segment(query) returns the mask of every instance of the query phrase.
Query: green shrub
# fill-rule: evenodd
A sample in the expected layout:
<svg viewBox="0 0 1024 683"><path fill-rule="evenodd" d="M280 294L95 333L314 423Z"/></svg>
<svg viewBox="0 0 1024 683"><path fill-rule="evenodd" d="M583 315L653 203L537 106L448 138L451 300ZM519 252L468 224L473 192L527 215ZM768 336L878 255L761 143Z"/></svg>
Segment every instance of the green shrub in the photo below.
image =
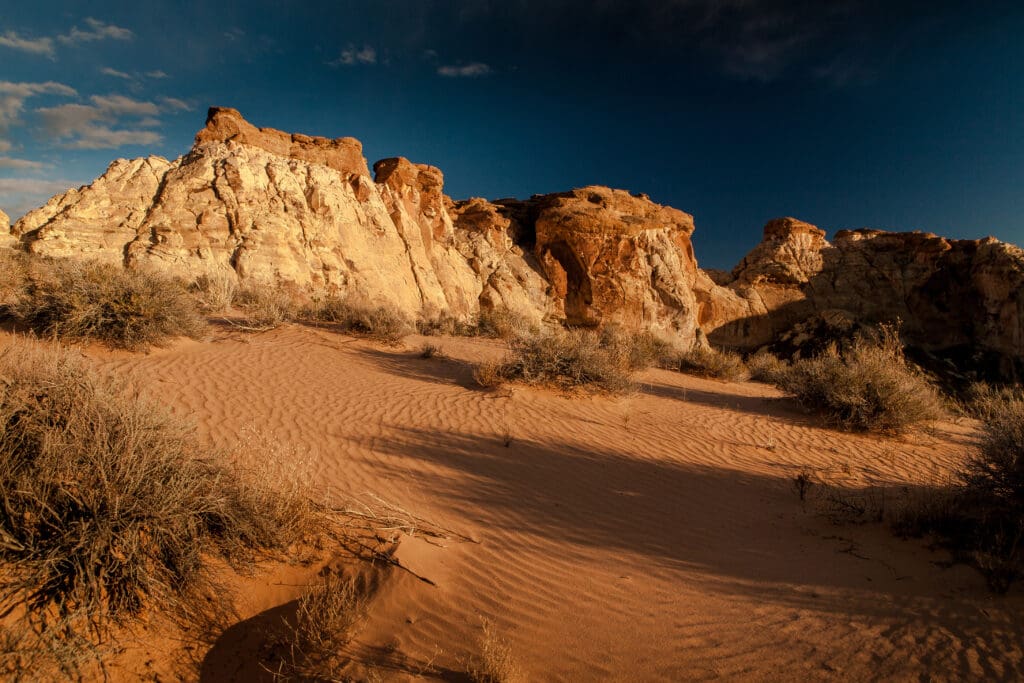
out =
<svg viewBox="0 0 1024 683"><path fill-rule="evenodd" d="M177 336L200 337L205 329L205 322L199 314L194 301L180 281L153 272L125 269L116 265L88 262L35 261L30 265L25 286L14 307L15 315L38 333L56 338L97 340L117 348L142 349L160 345Z"/></svg>
<svg viewBox="0 0 1024 683"><path fill-rule="evenodd" d="M920 371L906 361L899 339L892 328L882 327L876 340L860 336L841 352L833 345L824 353L814 358L796 361L782 374L777 383L782 390L795 396L804 406L820 412L839 427L849 430L899 432L912 425L941 418L944 414L942 401L935 389Z"/></svg>
<svg viewBox="0 0 1024 683"><path fill-rule="evenodd" d="M144 611L156 614L178 613L192 619L206 610L219 590L208 568L210 557L221 557L234 564L250 562L264 554L279 552L319 526L317 509L297 485L284 489L279 474L242 469L200 447L193 431L160 406L127 392L127 387L97 374L79 357L37 342L19 341L0 351L0 540L0 609L17 608L36 635L60 632L64 641L102 642L113 626L125 625Z"/></svg>

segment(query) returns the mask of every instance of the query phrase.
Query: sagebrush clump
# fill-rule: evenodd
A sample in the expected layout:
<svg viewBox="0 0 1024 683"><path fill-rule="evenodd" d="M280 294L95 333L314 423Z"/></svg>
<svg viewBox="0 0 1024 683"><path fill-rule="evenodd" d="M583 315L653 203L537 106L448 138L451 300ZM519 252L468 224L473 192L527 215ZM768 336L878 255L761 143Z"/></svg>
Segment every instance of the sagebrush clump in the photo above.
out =
<svg viewBox="0 0 1024 683"><path fill-rule="evenodd" d="M177 336L200 337L207 326L184 283L176 279L145 270L125 269L118 265L93 262L67 262L32 260L28 265L23 286L13 307L15 316L41 335L72 340L97 340L114 347L135 350L162 345Z"/></svg>
<svg viewBox="0 0 1024 683"><path fill-rule="evenodd" d="M777 378L777 385L784 391L793 395L805 406L821 413L831 422L844 429L859 431L897 432L915 424L940 419L944 414L943 403L937 391L923 374L906 360L901 343L894 329L883 326L875 337L860 336L842 350L834 345L815 358L797 360Z"/></svg>
<svg viewBox="0 0 1024 683"><path fill-rule="evenodd" d="M392 305L374 305L346 297L336 296L327 296L316 300L302 311L301 316L303 320L319 324L327 324L335 326L341 331L366 335L390 343L396 343L416 329L412 321Z"/></svg>
<svg viewBox="0 0 1024 683"><path fill-rule="evenodd" d="M21 621L40 643L58 633L64 642L102 643L113 627L125 625L143 613L187 615L190 620L206 612L220 591L209 570L210 559L218 557L236 565L279 552L322 527L321 514L299 485L283 485L280 476L235 465L229 455L210 451L200 445L193 430L161 406L130 392L127 387L95 372L81 356L37 342L17 341L0 352L0 593L0 609L24 609Z"/></svg>
<svg viewBox="0 0 1024 683"><path fill-rule="evenodd" d="M689 351L679 355L673 359L672 368L681 372L731 381L743 381L750 378L749 371L741 356L737 353L727 350L718 349L708 346L699 346Z"/></svg>
<svg viewBox="0 0 1024 683"><path fill-rule="evenodd" d="M241 326L253 331L270 331L296 318L298 314L298 308L292 295L282 289L267 285L249 284L235 290L232 299L232 305L244 312L245 316Z"/></svg>

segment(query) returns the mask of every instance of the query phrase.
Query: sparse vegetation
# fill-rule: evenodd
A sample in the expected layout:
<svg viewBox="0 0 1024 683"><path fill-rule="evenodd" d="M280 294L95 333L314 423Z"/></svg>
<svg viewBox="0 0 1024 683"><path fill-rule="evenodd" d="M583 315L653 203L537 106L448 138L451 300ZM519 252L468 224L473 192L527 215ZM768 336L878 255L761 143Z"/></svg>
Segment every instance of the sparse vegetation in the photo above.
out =
<svg viewBox="0 0 1024 683"><path fill-rule="evenodd" d="M490 621L484 620L478 645L479 649L479 655L471 661L468 673L473 683L515 683L522 680L522 674L518 665L514 659L510 643L499 635Z"/></svg>
<svg viewBox="0 0 1024 683"><path fill-rule="evenodd" d="M631 333L624 330L619 325L607 325L601 331L601 346L610 349L617 355L626 359L629 368L633 370L640 370L663 364L674 356L672 346L667 342L650 332L639 332Z"/></svg>
<svg viewBox="0 0 1024 683"><path fill-rule="evenodd" d="M673 367L681 372L732 381L743 381L749 379L750 374L741 356L735 352L718 349L708 346L699 346L674 358L672 363Z"/></svg>
<svg viewBox="0 0 1024 683"><path fill-rule="evenodd" d="M0 608L24 610L18 624L21 641L16 657L53 651L54 636L67 643L102 643L113 628L129 623L145 611L155 614L183 613L193 620L208 611L220 591L208 568L211 558L221 558L236 566L279 551L322 527L320 508L311 502L299 483L285 487L278 476L248 470L200 447L192 431L161 407L94 372L82 358L38 342L17 341L0 352L0 584Z"/></svg>
<svg viewBox="0 0 1024 683"><path fill-rule="evenodd" d="M114 347L136 350L164 344L171 338L178 336L200 337L205 329L205 322L199 314L194 301L180 281L150 271L125 269L117 265L92 262L63 262L35 260L29 264L24 285L13 307L14 315L38 333L52 337L73 340L97 340Z"/></svg>
<svg viewBox="0 0 1024 683"><path fill-rule="evenodd" d="M348 298L336 296L329 296L316 300L302 311L301 316L304 320L320 324L328 324L336 326L342 331L370 336L385 342L396 343L416 329L413 323L395 307L390 305L371 305Z"/></svg>
<svg viewBox="0 0 1024 683"><path fill-rule="evenodd" d="M769 352L763 350L749 356L745 361L751 380L772 384L779 384L790 366L788 363Z"/></svg>
<svg viewBox="0 0 1024 683"><path fill-rule="evenodd" d="M232 305L238 290L238 282L236 274L232 270L222 269L201 274L190 284L189 288L203 312L213 314L222 313Z"/></svg>
<svg viewBox="0 0 1024 683"><path fill-rule="evenodd" d="M832 422L843 429L863 431L898 432L912 425L940 418L943 414L942 399L926 377L905 359L900 341L894 329L883 325L875 338L859 337L842 350L833 345L818 357L796 361L778 378L777 385L783 390L793 395L805 406L822 413Z"/></svg>
<svg viewBox="0 0 1024 683"><path fill-rule="evenodd" d="M539 330L525 317L506 308L498 308L488 309L482 308L479 313L473 331L473 335L493 338L510 339L529 336L537 334Z"/></svg>
<svg viewBox="0 0 1024 683"><path fill-rule="evenodd" d="M27 264L28 258L26 254L9 249L0 249L0 318L9 315L16 304L25 284L27 273Z"/></svg>
<svg viewBox="0 0 1024 683"><path fill-rule="evenodd" d="M439 345L431 343L426 343L421 346L419 356L424 359L443 358L444 356L443 350Z"/></svg>
<svg viewBox="0 0 1024 683"><path fill-rule="evenodd" d="M590 330L576 330L545 332L535 337L519 338L510 341L510 353L502 363L485 363L477 366L474 375L481 386L492 387L507 381L519 381L532 384L551 384L565 388L588 386L611 392L623 391L631 387L631 356L625 348L604 346L600 333Z"/></svg>
<svg viewBox="0 0 1024 683"><path fill-rule="evenodd" d="M368 590L363 583L334 573L328 568L317 582L309 586L298 600L294 618L284 624L284 632L272 649L272 661L262 664L279 679L327 681L338 680L341 671L347 662L344 649L351 639L358 622L365 616Z"/></svg>
<svg viewBox="0 0 1024 683"><path fill-rule="evenodd" d="M253 331L266 331L274 329L296 317L296 305L292 296L282 289L271 286L254 285L250 284L237 289L232 299L232 304L244 312L245 316L242 326Z"/></svg>

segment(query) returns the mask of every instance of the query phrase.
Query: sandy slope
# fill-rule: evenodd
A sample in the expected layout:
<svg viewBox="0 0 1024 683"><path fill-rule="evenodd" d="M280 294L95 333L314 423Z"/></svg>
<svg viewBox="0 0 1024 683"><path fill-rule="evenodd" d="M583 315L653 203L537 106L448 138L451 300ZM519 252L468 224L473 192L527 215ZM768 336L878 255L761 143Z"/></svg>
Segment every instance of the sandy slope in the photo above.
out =
<svg viewBox="0 0 1024 683"><path fill-rule="evenodd" d="M130 375L197 421L204 437L228 445L253 425L290 451L311 457L318 477L343 492L373 493L477 540L440 548L409 538L399 552L403 561L438 585L432 587L409 574L395 572L383 583L355 647L391 679L415 678L418 673L459 681L486 617L509 639L527 680L601 680L984 679L1020 677L1024 671L1021 591L999 599L988 594L976 573L963 567L943 568L943 556L873 525L837 526L802 508L791 481L800 468L810 467L849 483L914 482L943 477L970 445L970 428L952 424L902 440L847 435L822 428L769 387L703 380L661 370L646 371L640 392L625 398L566 396L522 387L492 394L473 387L470 362L501 353L500 342L443 338L447 360L417 358L415 337L399 350L318 330L288 327L260 335L225 334L210 343L188 343L147 355L99 354L105 368Z"/></svg>

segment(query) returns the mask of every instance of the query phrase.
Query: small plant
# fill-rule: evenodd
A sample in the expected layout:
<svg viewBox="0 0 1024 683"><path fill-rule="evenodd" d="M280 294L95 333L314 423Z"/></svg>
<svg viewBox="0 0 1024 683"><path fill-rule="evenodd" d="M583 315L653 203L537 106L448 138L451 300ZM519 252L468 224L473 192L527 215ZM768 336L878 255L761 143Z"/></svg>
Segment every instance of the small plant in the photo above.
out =
<svg viewBox="0 0 1024 683"><path fill-rule="evenodd" d="M11 249L0 248L0 318L9 315L16 305L25 285L28 273L28 255Z"/></svg>
<svg viewBox="0 0 1024 683"><path fill-rule="evenodd" d="M527 318L506 308L494 308L488 309L482 308L479 313L473 333L477 336L505 339L511 339L535 334L539 331Z"/></svg>
<svg viewBox="0 0 1024 683"><path fill-rule="evenodd" d="M619 325L607 325L601 331L601 346L612 350L615 354L625 358L631 370L640 370L662 364L673 355L672 345L650 332L641 332L631 333L624 330Z"/></svg>
<svg viewBox="0 0 1024 683"><path fill-rule="evenodd" d="M750 374L741 356L735 352L717 349L707 346L699 346L678 356L675 360L675 368L681 372L733 381L743 381L749 378Z"/></svg>
<svg viewBox="0 0 1024 683"><path fill-rule="evenodd" d="M505 381L518 381L534 384L552 384L565 388L588 386L611 392L620 392L632 387L630 357L619 349L602 346L600 333L589 330L550 331L533 338L519 338L510 342L510 353L502 363L496 364L487 363L477 366L474 374L478 383L486 387L495 386Z"/></svg>
<svg viewBox="0 0 1024 683"><path fill-rule="evenodd" d="M41 335L74 340L97 340L114 347L136 350L164 344L174 336L200 337L205 331L205 322L199 314L195 303L180 281L149 271L126 269L116 265L93 262L55 262L38 260L31 264L24 287L14 307L15 316Z"/></svg>
<svg viewBox="0 0 1024 683"><path fill-rule="evenodd" d="M224 269L210 272L199 275L191 284L189 288L198 303L201 310L207 313L214 314L222 313L231 306L235 299L238 288L238 280L234 271Z"/></svg>
<svg viewBox="0 0 1024 683"><path fill-rule="evenodd" d="M375 306L360 302L350 298L333 296L318 299L300 313L302 318L314 323L335 325L342 331L370 336L389 343L397 343L415 329L413 323L395 307L380 305Z"/></svg>
<svg viewBox="0 0 1024 683"><path fill-rule="evenodd" d="M266 331L274 329L296 317L296 307L294 299L286 292L275 287L250 284L236 290L232 300L233 305L245 312L245 318L242 324L244 328L254 331Z"/></svg>
<svg viewBox="0 0 1024 683"><path fill-rule="evenodd" d="M769 384L777 384L781 382L789 366L787 362L767 351L762 350L749 356L745 362L751 379Z"/></svg>
<svg viewBox="0 0 1024 683"><path fill-rule="evenodd" d="M474 325L465 322L453 316L447 314L443 314L438 316L421 319L416 322L416 329L419 334L426 336L436 336L440 335L457 336L475 336L477 329Z"/></svg>
<svg viewBox="0 0 1024 683"><path fill-rule="evenodd" d="M814 358L796 361L779 377L778 387L793 395L806 407L822 412L829 420L845 430L899 432L912 425L937 419L944 415L943 404L937 392L924 375L905 359L902 347L894 328L882 325L876 338L860 336L842 351L833 345L823 354Z"/></svg>
<svg viewBox="0 0 1024 683"><path fill-rule="evenodd" d="M439 345L431 343L425 343L421 346L419 354L420 358L424 359L443 358L444 356L443 350Z"/></svg>
<svg viewBox="0 0 1024 683"><path fill-rule="evenodd" d="M367 587L354 579L347 579L328 568L318 581L307 588L298 600L294 618L284 623L284 634L272 645L276 661L264 662L264 667L271 671L277 679L288 680L296 679L324 681L339 680L339 674L348 661L343 652L352 638L354 629L365 616L367 603Z"/></svg>
<svg viewBox="0 0 1024 683"><path fill-rule="evenodd" d="M478 643L479 655L471 661L468 673L471 680L477 683L515 683L522 680L522 674L513 656L512 649L510 643L499 635L493 626L488 620L483 620L482 633Z"/></svg>

